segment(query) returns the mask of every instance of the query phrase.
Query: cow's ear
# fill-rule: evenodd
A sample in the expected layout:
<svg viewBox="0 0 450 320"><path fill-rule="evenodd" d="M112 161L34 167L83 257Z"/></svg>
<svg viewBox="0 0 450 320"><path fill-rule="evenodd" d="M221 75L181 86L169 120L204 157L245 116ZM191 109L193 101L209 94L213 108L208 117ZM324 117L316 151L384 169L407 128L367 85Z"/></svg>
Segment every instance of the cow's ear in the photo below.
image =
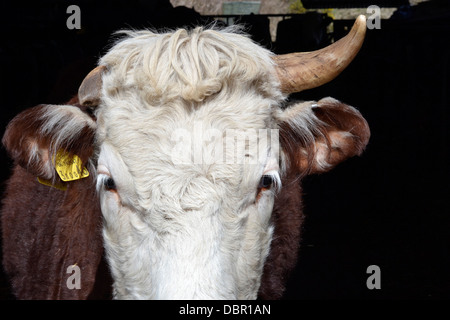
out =
<svg viewBox="0 0 450 320"><path fill-rule="evenodd" d="M307 102L296 104L285 110L279 115L280 140L285 170L304 175L308 174L326 172L348 158L356 155L360 155L365 148L370 138L370 132L368 124L358 110L332 98L325 98L317 102Z"/></svg>
<svg viewBox="0 0 450 320"><path fill-rule="evenodd" d="M14 161L38 177L51 180L56 178L54 163L55 156L58 151L62 150L70 155L76 155L80 157L84 166L93 152L93 146L96 124L92 117L81 110L78 106L68 105L38 105L38 106L28 109L20 113L8 124L2 141L8 152Z"/></svg>

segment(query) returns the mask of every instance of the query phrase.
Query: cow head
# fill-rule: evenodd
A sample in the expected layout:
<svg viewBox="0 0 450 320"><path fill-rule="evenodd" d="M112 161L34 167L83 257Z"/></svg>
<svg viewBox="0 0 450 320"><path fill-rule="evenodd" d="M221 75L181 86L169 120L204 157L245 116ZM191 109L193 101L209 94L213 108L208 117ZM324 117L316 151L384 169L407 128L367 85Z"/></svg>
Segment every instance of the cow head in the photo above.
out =
<svg viewBox="0 0 450 320"><path fill-rule="evenodd" d="M368 124L356 109L330 98L282 107L287 94L318 86L331 80L349 64L361 46L365 30L365 19L360 17L347 37L320 51L275 56L238 33L197 28L191 31L181 30L171 33L156 34L148 31L130 32L101 59L98 67L86 77L79 89L78 102L68 105L42 105L23 112L12 121L8 128L3 141L13 158L35 175L46 179L57 180L53 157L61 149L78 156L95 178L103 217L103 236L108 260L114 281L114 297L122 298L257 298L262 276L267 256L278 249L270 246L277 227L272 216L273 207L282 194L307 174L327 171L347 158L361 153L369 139Z"/></svg>

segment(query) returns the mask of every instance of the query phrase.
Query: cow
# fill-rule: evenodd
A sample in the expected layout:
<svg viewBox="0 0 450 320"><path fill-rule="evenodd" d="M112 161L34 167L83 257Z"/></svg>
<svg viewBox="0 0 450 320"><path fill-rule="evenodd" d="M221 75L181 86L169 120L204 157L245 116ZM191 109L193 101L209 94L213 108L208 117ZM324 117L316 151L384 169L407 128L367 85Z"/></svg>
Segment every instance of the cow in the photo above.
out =
<svg viewBox="0 0 450 320"><path fill-rule="evenodd" d="M8 181L2 209L3 264L18 299L86 299L92 297L100 278L111 274L111 297L117 299L276 299L283 297L287 278L297 261L303 218L301 181L304 176L328 171L344 160L362 153L369 141L370 131L367 122L358 110L330 97L314 101L287 103L289 94L316 87L334 79L353 59L362 45L366 27L365 16L357 18L348 35L325 48L312 52L276 55L252 41L237 29L197 28L161 32L141 31L123 31L122 36L99 61L98 66L88 74L79 87L78 94L64 105L43 104L23 111L8 124L2 142L14 162L13 173ZM104 257L108 268L101 268Z"/></svg>

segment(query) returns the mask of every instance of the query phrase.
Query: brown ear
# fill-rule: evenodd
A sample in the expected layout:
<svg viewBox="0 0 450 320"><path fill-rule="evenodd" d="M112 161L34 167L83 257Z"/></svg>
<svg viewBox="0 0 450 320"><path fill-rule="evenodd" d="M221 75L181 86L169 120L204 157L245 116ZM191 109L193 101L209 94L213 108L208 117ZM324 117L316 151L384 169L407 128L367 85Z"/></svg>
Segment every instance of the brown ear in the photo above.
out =
<svg viewBox="0 0 450 320"><path fill-rule="evenodd" d="M370 130L366 121L356 109L332 98L324 98L316 103L310 102L297 104L285 110L280 117L280 143L284 155L286 170L302 175L325 172L331 169L341 162L349 158L362 153L370 139Z"/></svg>
<svg viewBox="0 0 450 320"><path fill-rule="evenodd" d="M93 147L96 125L95 121L86 113L82 111L79 107L70 105L38 105L38 106L25 110L14 118L8 125L4 135L2 141L12 159L35 176L46 179L56 179L56 174L52 160L56 153L61 149L71 154L75 154L80 157L83 163L85 164L93 152Z"/></svg>

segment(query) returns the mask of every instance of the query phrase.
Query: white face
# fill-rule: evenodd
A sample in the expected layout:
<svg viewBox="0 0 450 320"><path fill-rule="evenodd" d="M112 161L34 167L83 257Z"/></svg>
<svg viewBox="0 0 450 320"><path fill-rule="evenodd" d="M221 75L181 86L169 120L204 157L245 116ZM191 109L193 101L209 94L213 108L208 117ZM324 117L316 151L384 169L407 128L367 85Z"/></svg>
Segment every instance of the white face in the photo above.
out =
<svg viewBox="0 0 450 320"><path fill-rule="evenodd" d="M115 298L148 299L152 298L163 299L251 299L256 298L265 259L268 253L272 232L270 220L276 186L279 176L276 130L266 130L266 124L271 122L271 106L253 106L226 119L227 110L210 106L203 116L204 121L198 120L198 113L182 112L178 109L136 111L140 114L128 115L128 120L112 106L102 108L98 116L99 131L104 133L98 161L98 184L104 221L104 240L115 283L114 290ZM266 109L260 112L260 119L255 119L256 108ZM165 122L161 119L177 119Z"/></svg>
<svg viewBox="0 0 450 320"><path fill-rule="evenodd" d="M273 138L276 144L264 143L262 136L277 127L274 116L283 97L280 92L270 53L241 35L199 28L189 32L182 30L160 35L146 31L129 34L129 38L117 44L99 61L109 69L102 77L102 102L96 110L97 124L97 142L100 148L98 163L98 183L104 220L104 232L105 245L114 280L114 290L116 298L202 299L252 299L256 298L265 259L268 254L273 229L270 222L274 196L271 179L279 181L276 129ZM262 189L261 180L266 186Z"/></svg>

